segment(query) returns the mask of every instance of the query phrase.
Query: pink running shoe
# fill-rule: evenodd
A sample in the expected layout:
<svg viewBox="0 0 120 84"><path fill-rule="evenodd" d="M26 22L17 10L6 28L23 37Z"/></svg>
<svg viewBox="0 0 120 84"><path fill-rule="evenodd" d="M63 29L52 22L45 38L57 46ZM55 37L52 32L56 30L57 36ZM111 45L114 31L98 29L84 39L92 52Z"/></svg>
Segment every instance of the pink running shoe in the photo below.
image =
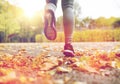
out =
<svg viewBox="0 0 120 84"><path fill-rule="evenodd" d="M56 21L54 13L52 10L47 10L45 13L45 18L44 16L45 20L44 27L44 31L45 35L48 40L55 40L57 35L56 30Z"/></svg>
<svg viewBox="0 0 120 84"><path fill-rule="evenodd" d="M63 54L68 57L73 57L75 54L73 47L71 44L65 44L64 49L64 50Z"/></svg>

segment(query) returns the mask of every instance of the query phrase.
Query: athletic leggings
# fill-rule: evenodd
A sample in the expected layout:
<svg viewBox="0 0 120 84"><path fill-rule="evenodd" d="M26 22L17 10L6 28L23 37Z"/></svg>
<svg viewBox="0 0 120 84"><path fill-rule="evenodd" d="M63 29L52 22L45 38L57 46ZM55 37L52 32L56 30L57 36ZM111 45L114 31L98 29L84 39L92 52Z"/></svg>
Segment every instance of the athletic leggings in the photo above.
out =
<svg viewBox="0 0 120 84"><path fill-rule="evenodd" d="M64 31L65 39L65 43L71 43L72 39L73 30L74 26L74 19L73 8L73 4L74 0L61 0L62 5L61 3L63 14L63 21ZM54 13L55 12L57 5L57 0L46 0L46 6L45 10L51 9Z"/></svg>

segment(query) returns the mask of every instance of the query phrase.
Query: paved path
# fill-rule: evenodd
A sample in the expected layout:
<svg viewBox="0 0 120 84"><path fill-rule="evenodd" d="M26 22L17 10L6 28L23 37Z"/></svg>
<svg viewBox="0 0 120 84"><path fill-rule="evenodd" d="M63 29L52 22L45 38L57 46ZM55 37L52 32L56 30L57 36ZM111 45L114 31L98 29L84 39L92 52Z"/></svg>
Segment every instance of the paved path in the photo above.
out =
<svg viewBox="0 0 120 84"><path fill-rule="evenodd" d="M74 70L70 73L60 74L56 74L53 76L53 80L55 79L57 83L54 84L64 84L62 80L68 79L66 78L71 78L70 81L66 82L65 84L115 84L120 84L120 70L118 69L112 69L114 70L110 69L109 71L109 68L106 72L106 74L108 70L110 74L111 73L108 77L108 75L104 76L99 75L92 73L86 73ZM23 50L27 51L27 55L34 56L36 56L43 52L47 51L51 52L47 55L54 56L64 56L61 51L63 50L64 43L4 43L0 44L0 52L3 52L11 54L15 54L19 52L19 50ZM90 49L97 49L101 50L108 51L112 50L116 48L120 48L120 42L81 42L79 43L73 43L73 44L75 51L78 51Z"/></svg>
<svg viewBox="0 0 120 84"><path fill-rule="evenodd" d="M64 43L1 43L0 46L0 51L1 51L13 54L17 52L19 51L17 50L26 49L29 53L27 54L35 56L39 54L40 54L40 52L44 51L43 48L46 49L53 51L55 49L59 49L57 50L60 54L61 50L63 50ZM113 49L117 47L119 47L120 49L120 42L80 42L76 43L73 43L73 44L75 51L79 49L79 50L90 49L98 49L108 51ZM5 48L2 48L3 47Z"/></svg>

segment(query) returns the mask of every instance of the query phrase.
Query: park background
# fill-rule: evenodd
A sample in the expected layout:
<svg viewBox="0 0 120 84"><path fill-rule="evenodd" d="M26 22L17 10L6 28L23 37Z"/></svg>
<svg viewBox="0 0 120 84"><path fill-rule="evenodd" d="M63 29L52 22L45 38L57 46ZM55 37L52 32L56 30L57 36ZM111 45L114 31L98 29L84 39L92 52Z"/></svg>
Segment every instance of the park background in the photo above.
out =
<svg viewBox="0 0 120 84"><path fill-rule="evenodd" d="M18 42L16 43L23 42L64 42L64 39L62 15L60 8L60 5L58 5L58 9L56 12L56 17L57 15L56 22L56 27L58 32L56 40L52 41L50 41L45 38L43 30L44 30L44 9L45 1L39 0L41 2L38 8L37 5L31 1L27 0L24 1L20 0L0 0L0 42L3 43ZM79 1L83 1L81 0L75 0L74 5L75 24L73 37L73 41L76 42L94 42L117 41L117 42L120 41L120 14L119 9L120 11L120 5L118 0L114 0L105 1L101 0L103 4L103 5L98 5L102 8L97 10L97 3L92 2L90 3L86 3L85 5L85 1L90 1L89 0L85 0L83 4ZM87 4L88 4L88 10L89 8L89 4L94 8L96 9L95 11L91 10L93 9L89 10L92 14L93 16L97 16L95 15L101 13L99 12L97 12L105 9L107 11L102 11L103 15L99 16L98 17L86 16L82 17L83 14L84 16L87 12L84 13L85 10L83 6L82 5L86 6L87 8ZM116 6L117 13L110 8L113 4L115 6ZM112 15L108 17L104 16L104 14L110 14ZM20 1L26 3L23 6L23 3L20 6ZM38 11L33 11L35 10L35 5L37 9L41 9ZM108 4L112 1L113 1L112 5ZM109 7L109 9L107 9L107 7L108 5ZM103 8L104 4L106 7ZM60 0L58 0L59 2L60 4ZM36 0L33 2L38 1ZM91 4L92 3L94 3L95 4ZM29 8L24 8L27 7ZM33 10L31 9L34 8ZM115 13L116 15L113 14Z"/></svg>
<svg viewBox="0 0 120 84"><path fill-rule="evenodd" d="M58 35L55 41L50 41L46 39L43 32L44 28L44 12L45 0L0 0L0 84L120 84L120 0L75 0L74 5L75 23L73 39L74 43L72 44L74 48L75 53L75 57L63 56L64 49L63 51L64 45L64 39L62 15L60 0L58 0L58 4L56 12L56 16L57 26Z"/></svg>

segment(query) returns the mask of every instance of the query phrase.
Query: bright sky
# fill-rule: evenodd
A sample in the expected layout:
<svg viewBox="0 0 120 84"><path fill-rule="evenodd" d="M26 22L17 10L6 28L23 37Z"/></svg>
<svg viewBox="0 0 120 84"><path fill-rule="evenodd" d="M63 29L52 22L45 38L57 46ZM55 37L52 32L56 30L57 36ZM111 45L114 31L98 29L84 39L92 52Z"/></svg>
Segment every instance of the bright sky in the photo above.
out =
<svg viewBox="0 0 120 84"><path fill-rule="evenodd" d="M81 12L80 16L81 18L86 17L97 18L101 16L103 16L107 18L111 17L112 16L116 17L120 17L120 0L75 0L80 4L81 8ZM10 1L12 3L13 3L19 6L24 9L24 10L26 14L26 15L30 16L34 15L34 14L36 11L44 9L45 4L45 0L7 0ZM62 15L61 6L60 1L62 0L58 0L59 2L58 1L58 6L56 11L56 15L58 16Z"/></svg>
<svg viewBox="0 0 120 84"><path fill-rule="evenodd" d="M85 17L88 16L93 18L97 18L101 16L103 16L107 18L112 17L110 16L120 17L120 0L79 0L80 5L82 9L81 10L82 14L81 17Z"/></svg>

